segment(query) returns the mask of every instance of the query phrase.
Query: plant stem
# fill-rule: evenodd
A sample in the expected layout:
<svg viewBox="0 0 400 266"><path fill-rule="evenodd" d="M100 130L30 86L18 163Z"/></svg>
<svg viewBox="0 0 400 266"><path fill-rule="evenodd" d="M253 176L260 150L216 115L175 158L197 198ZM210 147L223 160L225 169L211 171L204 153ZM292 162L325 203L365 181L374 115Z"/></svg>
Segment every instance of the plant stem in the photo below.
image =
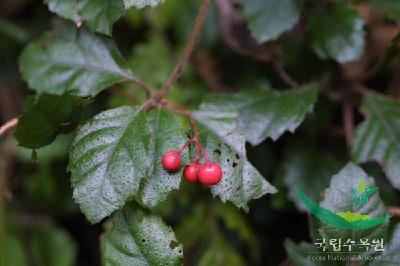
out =
<svg viewBox="0 0 400 266"><path fill-rule="evenodd" d="M370 78L375 76L379 74L385 67L389 65L398 53L399 51L398 45L400 41L400 32L395 35L395 36L391 41L387 47L384 53L378 62L378 63L372 70L370 74Z"/></svg>
<svg viewBox="0 0 400 266"><path fill-rule="evenodd" d="M183 106L175 102L169 101L165 99L163 99L160 104L160 106L165 108L168 109L168 110L184 116L188 117L190 124L194 132L195 136L197 136L199 135L199 131L197 127L193 117L190 111L188 110Z"/></svg>
<svg viewBox="0 0 400 266"><path fill-rule="evenodd" d="M146 94L147 98L151 98L152 96L152 90L150 86L148 85L142 80L136 77L132 76L130 76L129 79L129 81L134 82L132 83L136 84L144 90Z"/></svg>
<svg viewBox="0 0 400 266"><path fill-rule="evenodd" d="M13 118L0 127L0 137L2 137L7 134L7 132L11 131L13 129L17 126L18 122L18 118Z"/></svg>
<svg viewBox="0 0 400 266"><path fill-rule="evenodd" d="M342 111L343 109L343 121L345 134L345 138L347 146L350 147L353 141L354 131L354 126L353 109L352 105L349 101L345 101L343 104Z"/></svg>
<svg viewBox="0 0 400 266"><path fill-rule="evenodd" d="M158 101L170 90L172 86L181 76L187 65L192 54L199 37L205 21L207 14L208 9L211 3L211 0L202 0L202 2L198 13L195 19L192 31L188 41L181 57L177 64L172 72L169 77L161 87L156 96L155 95L155 100Z"/></svg>

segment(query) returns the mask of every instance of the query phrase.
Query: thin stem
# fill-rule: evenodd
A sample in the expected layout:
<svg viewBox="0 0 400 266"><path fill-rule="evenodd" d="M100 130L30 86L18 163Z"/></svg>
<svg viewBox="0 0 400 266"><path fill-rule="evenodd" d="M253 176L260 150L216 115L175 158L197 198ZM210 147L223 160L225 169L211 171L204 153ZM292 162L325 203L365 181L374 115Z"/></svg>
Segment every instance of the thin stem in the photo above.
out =
<svg viewBox="0 0 400 266"><path fill-rule="evenodd" d="M163 99L160 103L161 106L164 107L170 111L174 112L181 115L187 116L189 120L189 122L194 132L195 136L197 135L198 136L199 135L199 131L197 127L193 117L190 111L188 110L183 106L177 103Z"/></svg>
<svg viewBox="0 0 400 266"><path fill-rule="evenodd" d="M343 119L345 135L346 143L348 147L352 147L351 146L353 140L354 130L354 126L353 111L351 103L348 101L347 101L343 103Z"/></svg>
<svg viewBox="0 0 400 266"><path fill-rule="evenodd" d="M192 138L188 140L178 151L180 153L190 145L194 140L194 138Z"/></svg>
<svg viewBox="0 0 400 266"><path fill-rule="evenodd" d="M283 81L292 88L298 87L298 83L288 74L282 65L277 59L273 59L272 61L272 65L280 78Z"/></svg>
<svg viewBox="0 0 400 266"><path fill-rule="evenodd" d="M211 0L202 0L202 2L198 13L195 19L192 31L181 58L180 59L172 72L169 77L161 87L156 96L155 95L155 100L158 101L170 90L172 86L181 76L187 65L192 54L199 37L205 21L208 9L211 3Z"/></svg>
<svg viewBox="0 0 400 266"><path fill-rule="evenodd" d="M180 105L177 103L169 101L165 99L164 99L158 104L162 107L172 112L174 112L180 115L183 115L188 117L189 121L194 132L194 135L192 139L188 141L187 145L190 145L189 141L193 140L197 147L197 150L201 152L201 153L205 159L206 163L210 163L210 160L208 155L206 151L202 146L200 143L198 138L200 133L197 127L194 119L190 111L189 111L184 107ZM187 147L185 145L182 149L181 147L182 150ZM197 160L198 155L195 159Z"/></svg>
<svg viewBox="0 0 400 266"><path fill-rule="evenodd" d="M2 137L7 134L7 132L11 131L13 129L17 126L18 122L18 118L13 118L0 127L0 137Z"/></svg>
<svg viewBox="0 0 400 266"><path fill-rule="evenodd" d="M151 98L152 96L152 90L150 86L148 85L142 80L138 78L131 76L129 77L129 81L130 81L136 84L144 90L146 94L147 98Z"/></svg>
<svg viewBox="0 0 400 266"><path fill-rule="evenodd" d="M196 144L199 151L200 149L201 153L205 159L206 164L209 164L210 162L209 156L208 155L206 151L201 145L197 137L195 140L195 142Z"/></svg>

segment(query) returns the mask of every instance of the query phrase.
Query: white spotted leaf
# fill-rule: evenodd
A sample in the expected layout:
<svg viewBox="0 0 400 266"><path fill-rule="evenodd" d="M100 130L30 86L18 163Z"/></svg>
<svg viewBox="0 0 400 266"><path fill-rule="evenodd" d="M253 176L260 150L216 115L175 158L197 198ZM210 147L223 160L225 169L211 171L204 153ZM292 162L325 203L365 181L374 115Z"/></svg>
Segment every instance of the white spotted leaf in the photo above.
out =
<svg viewBox="0 0 400 266"><path fill-rule="evenodd" d="M186 140L177 122L171 114L158 109L145 113L138 107L131 107L125 106L100 113L88 121L79 128L71 148L69 169L72 175L73 197L80 206L82 211L91 222L98 222L116 210L122 208L128 199L134 198L140 203L150 208L155 206L165 199L171 190L179 188L181 176L181 172L168 173L161 168L161 157L166 151L178 148L184 144Z"/></svg>
<svg viewBox="0 0 400 266"><path fill-rule="evenodd" d="M246 138L238 131L237 124L237 113L201 110L193 112L193 115L197 122L202 125L201 132L203 132L201 141L206 149L211 161L218 162L223 170L223 176L220 183L211 187L211 191L214 196L219 196L223 202L229 201L246 211L248 210L248 201L259 198L268 193L278 192L257 170L247 159L245 145Z"/></svg>
<svg viewBox="0 0 400 266"><path fill-rule="evenodd" d="M124 0L125 6L127 9L131 7L142 8L148 6L149 6L153 7L158 5L164 2L164 0Z"/></svg>
<svg viewBox="0 0 400 266"><path fill-rule="evenodd" d="M116 216L111 229L102 236L101 243L103 265L108 266L116 265L121 266L140 266L144 265L161 266L168 266L183 265L183 247L178 242L171 228L165 224L159 216L148 213L138 207L128 205L122 210L117 212Z"/></svg>

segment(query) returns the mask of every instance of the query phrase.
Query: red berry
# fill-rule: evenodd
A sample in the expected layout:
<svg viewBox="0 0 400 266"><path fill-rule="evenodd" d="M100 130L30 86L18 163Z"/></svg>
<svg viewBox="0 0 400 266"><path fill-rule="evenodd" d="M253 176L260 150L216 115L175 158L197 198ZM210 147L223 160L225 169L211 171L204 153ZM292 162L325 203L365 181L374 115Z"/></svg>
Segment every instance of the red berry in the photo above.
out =
<svg viewBox="0 0 400 266"><path fill-rule="evenodd" d="M178 171L182 163L182 158L179 152L177 151L171 150L164 154L162 161L163 168L168 171Z"/></svg>
<svg viewBox="0 0 400 266"><path fill-rule="evenodd" d="M192 162L184 167L183 175L187 182L193 183L197 182L200 165L198 162Z"/></svg>
<svg viewBox="0 0 400 266"><path fill-rule="evenodd" d="M203 165L200 166L199 173L198 172L199 181L204 185L208 185L206 186L218 184L221 181L222 177L222 170L218 163L214 162L210 163L207 163Z"/></svg>

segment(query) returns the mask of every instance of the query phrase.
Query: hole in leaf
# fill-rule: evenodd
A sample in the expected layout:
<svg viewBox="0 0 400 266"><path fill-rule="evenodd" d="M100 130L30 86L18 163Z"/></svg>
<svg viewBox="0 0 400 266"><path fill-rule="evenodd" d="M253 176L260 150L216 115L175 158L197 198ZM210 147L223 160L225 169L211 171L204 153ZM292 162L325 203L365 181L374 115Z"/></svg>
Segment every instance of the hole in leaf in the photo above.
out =
<svg viewBox="0 0 400 266"><path fill-rule="evenodd" d="M219 149L215 149L214 152L215 153L220 156L221 154L221 150Z"/></svg>
<svg viewBox="0 0 400 266"><path fill-rule="evenodd" d="M240 157L236 152L235 156L237 160L238 159L239 161Z"/></svg>
<svg viewBox="0 0 400 266"><path fill-rule="evenodd" d="M237 165L237 163L235 162L233 162L232 167L236 167Z"/></svg>
<svg viewBox="0 0 400 266"><path fill-rule="evenodd" d="M174 249L179 246L179 243L173 240L171 240L170 245L169 245L171 249Z"/></svg>
<svg viewBox="0 0 400 266"><path fill-rule="evenodd" d="M145 243L147 241L144 239L142 239L142 243Z"/></svg>

